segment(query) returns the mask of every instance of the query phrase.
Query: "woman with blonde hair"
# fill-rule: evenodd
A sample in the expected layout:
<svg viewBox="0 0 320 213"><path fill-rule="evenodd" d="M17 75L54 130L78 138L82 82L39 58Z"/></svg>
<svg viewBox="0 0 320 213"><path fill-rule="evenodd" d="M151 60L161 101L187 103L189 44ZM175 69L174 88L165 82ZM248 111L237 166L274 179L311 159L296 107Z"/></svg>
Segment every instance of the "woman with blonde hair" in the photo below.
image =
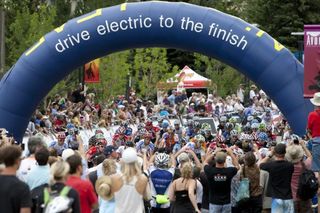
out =
<svg viewBox="0 0 320 213"><path fill-rule="evenodd" d="M121 173L111 176L112 184L111 188L111 192L115 194L115 202L116 206L115 209L115 213L140 213L144 212L143 195L148 191L147 187L149 187L148 183L148 179L142 172L141 167L138 162L138 158L136 150L132 148L128 148L123 151L121 163Z"/></svg>
<svg viewBox="0 0 320 213"><path fill-rule="evenodd" d="M198 209L196 198L196 180L193 179L193 171L191 163L187 162L182 165L181 172L181 177L175 180L171 185L169 191L169 199L174 202L173 211L173 213L181 213L179 212L188 213L194 213L194 212L198 213L202 212Z"/></svg>

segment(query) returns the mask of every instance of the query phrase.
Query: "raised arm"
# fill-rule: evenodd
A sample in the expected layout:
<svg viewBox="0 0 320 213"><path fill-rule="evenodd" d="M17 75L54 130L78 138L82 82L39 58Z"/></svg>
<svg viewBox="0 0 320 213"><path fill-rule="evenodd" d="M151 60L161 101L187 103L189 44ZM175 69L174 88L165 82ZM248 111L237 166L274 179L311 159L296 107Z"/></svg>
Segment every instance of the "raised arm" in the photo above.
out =
<svg viewBox="0 0 320 213"><path fill-rule="evenodd" d="M188 152L186 153L191 154L197 167L201 168L201 166L202 166L200 161L196 155L193 150L189 149L186 149L185 152Z"/></svg>
<svg viewBox="0 0 320 213"><path fill-rule="evenodd" d="M239 170L240 168L240 164L239 166L238 160L235 155L234 155L232 150L230 148L226 148L227 154L231 157L232 161L232 163L235 167L236 168Z"/></svg>

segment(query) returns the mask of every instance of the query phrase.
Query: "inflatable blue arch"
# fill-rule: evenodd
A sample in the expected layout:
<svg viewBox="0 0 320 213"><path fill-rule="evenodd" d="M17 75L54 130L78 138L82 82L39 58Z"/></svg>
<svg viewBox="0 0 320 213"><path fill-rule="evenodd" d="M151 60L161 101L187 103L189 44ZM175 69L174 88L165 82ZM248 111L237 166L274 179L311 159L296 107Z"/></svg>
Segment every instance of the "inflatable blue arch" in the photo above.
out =
<svg viewBox="0 0 320 213"><path fill-rule="evenodd" d="M228 15L214 9L183 3L175 3L153 1L138 3L125 3L120 5L102 9L98 9L90 13L71 20L44 36L21 56L15 65L5 74L0 83L0 127L6 128L13 133L17 140L21 141L30 118L39 103L56 83L60 81L73 70L91 60L118 51L134 48L155 47L174 48L197 52L217 59L235 68L248 77L263 89L277 105L285 116L295 133L302 135L305 131L307 115L312 109L312 105L303 98L303 65L298 62L289 50L285 48L268 34L252 25L236 17Z"/></svg>

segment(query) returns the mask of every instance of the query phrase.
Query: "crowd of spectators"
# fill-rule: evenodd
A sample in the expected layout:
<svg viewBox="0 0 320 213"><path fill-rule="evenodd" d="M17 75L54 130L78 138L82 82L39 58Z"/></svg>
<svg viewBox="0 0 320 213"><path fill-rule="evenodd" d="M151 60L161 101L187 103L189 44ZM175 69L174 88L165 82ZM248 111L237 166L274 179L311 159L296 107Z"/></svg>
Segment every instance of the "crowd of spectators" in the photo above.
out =
<svg viewBox="0 0 320 213"><path fill-rule="evenodd" d="M106 102L96 102L95 93L89 93L80 85L78 89L66 97L58 95L48 100L44 107L36 111L30 121L26 133L29 142L24 146L17 144L5 129L1 129L0 148L0 205L3 212L68 212L104 212L109 213L156 212L222 212L313 212L318 203L314 200L317 196L305 198L299 192L299 179L304 171L311 168L314 172L319 172L319 158L315 159L319 136L317 130L320 120L320 93L318 103L315 95L313 103L316 107L313 117L308 122L308 133L304 138L294 135L289 125L276 107L263 91L259 90L252 84L248 102L244 102L244 91L241 85L236 93L223 99L214 94L193 93L188 98L185 91L173 91L161 99L159 104L138 98L133 90L128 97L120 96L111 99ZM244 179L249 181L249 198L244 202L239 202L238 195ZM88 129L92 134L86 142L79 132ZM117 127L111 138L107 138L101 129L109 130ZM196 118L213 119L212 123L200 122ZM43 140L47 135L54 135L49 144ZM27 155L23 156L21 151L26 151Z"/></svg>

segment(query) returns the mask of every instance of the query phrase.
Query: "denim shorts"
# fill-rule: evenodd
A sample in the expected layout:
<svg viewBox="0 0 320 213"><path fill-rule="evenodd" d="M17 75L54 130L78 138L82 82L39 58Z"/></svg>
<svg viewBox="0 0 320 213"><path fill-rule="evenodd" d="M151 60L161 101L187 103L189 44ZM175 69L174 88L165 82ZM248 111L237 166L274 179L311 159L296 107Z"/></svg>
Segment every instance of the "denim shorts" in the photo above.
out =
<svg viewBox="0 0 320 213"><path fill-rule="evenodd" d="M292 199L288 200L285 200L272 198L271 211L271 213L294 213L294 203Z"/></svg>
<svg viewBox="0 0 320 213"><path fill-rule="evenodd" d="M209 213L227 213L231 212L231 204L219 205L211 204L210 202L209 207Z"/></svg>
<svg viewBox="0 0 320 213"><path fill-rule="evenodd" d="M312 171L317 172L319 172L320 170L320 137L318 137L311 139L313 140L312 145L312 165L311 167Z"/></svg>

